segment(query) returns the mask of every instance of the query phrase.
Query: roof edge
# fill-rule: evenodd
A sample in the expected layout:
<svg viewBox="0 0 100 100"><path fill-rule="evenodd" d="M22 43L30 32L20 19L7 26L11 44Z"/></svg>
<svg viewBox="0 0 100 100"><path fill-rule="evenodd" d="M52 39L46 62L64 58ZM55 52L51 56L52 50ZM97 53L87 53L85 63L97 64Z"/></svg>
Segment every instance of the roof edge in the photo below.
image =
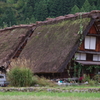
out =
<svg viewBox="0 0 100 100"><path fill-rule="evenodd" d="M46 21L37 21L36 24L37 26L46 25L59 22L65 20L72 20L73 18L73 20L81 17L84 18L89 18L93 19L100 18L100 10L93 10L90 12L80 12L73 14L69 14L64 16L60 16L55 18L46 18Z"/></svg>
<svg viewBox="0 0 100 100"><path fill-rule="evenodd" d="M0 32L8 30L11 30L17 28L31 28L35 26L36 26L36 24L32 24L28 25L21 24L19 25L14 25L11 27L7 27L3 29L0 29Z"/></svg>
<svg viewBox="0 0 100 100"><path fill-rule="evenodd" d="M11 27L7 27L3 29L0 29L0 32L8 30L11 30L17 28L31 28L35 26L46 25L59 22L65 20L70 20L74 19L72 20L79 18L80 18L80 16L83 18L88 18L86 17L96 19L96 18L100 18L100 10L93 10L90 12L79 12L74 14L70 14L63 16L59 16L55 18L46 18L46 20L44 21L38 21L35 23L28 25L21 24L19 25L14 25Z"/></svg>
<svg viewBox="0 0 100 100"><path fill-rule="evenodd" d="M78 48L80 43L79 39L76 44L77 45L74 45L73 49L72 49L66 59L58 70L58 72L63 72L64 68L68 65L69 61L71 60ZM84 30L83 35L83 40L87 34L89 30L93 24L95 20L96 19L91 19L91 20L87 26L88 27Z"/></svg>

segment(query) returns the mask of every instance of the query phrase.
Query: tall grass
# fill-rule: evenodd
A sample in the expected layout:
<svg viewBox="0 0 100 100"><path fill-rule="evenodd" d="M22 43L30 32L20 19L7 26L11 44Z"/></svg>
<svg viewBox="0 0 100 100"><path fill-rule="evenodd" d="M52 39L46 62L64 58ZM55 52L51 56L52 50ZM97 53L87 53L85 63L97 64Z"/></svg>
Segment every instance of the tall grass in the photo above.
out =
<svg viewBox="0 0 100 100"><path fill-rule="evenodd" d="M54 84L56 83L50 80L45 78L46 77L41 77L35 76L33 78L33 85L36 84L38 84L40 86L48 86L53 87L58 85Z"/></svg>
<svg viewBox="0 0 100 100"><path fill-rule="evenodd" d="M30 61L29 59L21 58L22 59L19 58L17 59L12 59L10 65L11 68L16 67L29 67L31 70Z"/></svg>
<svg viewBox="0 0 100 100"><path fill-rule="evenodd" d="M30 86L32 84L32 80L33 74L31 70L27 67L28 65L28 61L23 59L16 59L18 60L13 60L11 63L11 67L12 67L9 73L8 74L8 79L10 83L11 86L21 87Z"/></svg>
<svg viewBox="0 0 100 100"><path fill-rule="evenodd" d="M29 68L24 68L16 67L14 68L10 71L8 75L8 79L10 83L11 86L21 87L30 86L32 83L32 73Z"/></svg>
<svg viewBox="0 0 100 100"><path fill-rule="evenodd" d="M33 75L32 71L32 67L30 65L30 60L22 59L14 59L16 60L12 60L11 65L11 69L9 73L8 74L8 80L10 81L10 85L12 86L21 87L32 86L36 85L43 86L55 86L55 83L51 81L46 79L47 78L41 77L41 78L37 76Z"/></svg>

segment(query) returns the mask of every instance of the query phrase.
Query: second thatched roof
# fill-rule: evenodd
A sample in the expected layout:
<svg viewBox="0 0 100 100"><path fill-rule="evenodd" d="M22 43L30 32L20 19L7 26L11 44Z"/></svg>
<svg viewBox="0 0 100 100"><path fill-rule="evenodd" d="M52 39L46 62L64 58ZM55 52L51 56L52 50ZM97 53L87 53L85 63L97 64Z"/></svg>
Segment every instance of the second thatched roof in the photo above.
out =
<svg viewBox="0 0 100 100"><path fill-rule="evenodd" d="M78 47L79 44L81 31L82 31L83 38L89 30L92 25L94 21L91 17L87 17L85 13L85 16L84 16L80 18L80 15L76 16L78 17L73 17L73 15L66 16L62 18L62 17L55 18L58 19L54 21L54 19L49 19L49 22L46 21L42 22L36 22L39 24L35 31L34 32L32 36L25 47L20 56L21 57L23 58L24 56L26 59L30 59L31 63L31 67L32 67L34 73L53 73L62 72L67 65L70 60L73 56Z"/></svg>

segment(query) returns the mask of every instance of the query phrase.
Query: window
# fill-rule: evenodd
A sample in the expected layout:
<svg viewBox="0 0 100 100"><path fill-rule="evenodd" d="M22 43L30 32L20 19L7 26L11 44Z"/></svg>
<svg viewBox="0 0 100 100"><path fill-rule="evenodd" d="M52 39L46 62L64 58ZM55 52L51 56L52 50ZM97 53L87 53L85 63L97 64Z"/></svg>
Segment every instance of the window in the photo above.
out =
<svg viewBox="0 0 100 100"><path fill-rule="evenodd" d="M100 61L100 55L93 55L93 61Z"/></svg>
<svg viewBox="0 0 100 100"><path fill-rule="evenodd" d="M86 54L82 53L76 53L75 56L76 60L86 60Z"/></svg>
<svg viewBox="0 0 100 100"><path fill-rule="evenodd" d="M93 61L93 54L88 54L87 52L86 56L86 60L89 61Z"/></svg>
<svg viewBox="0 0 100 100"><path fill-rule="evenodd" d="M4 76L0 76L0 78L4 78Z"/></svg>
<svg viewBox="0 0 100 100"><path fill-rule="evenodd" d="M85 39L85 49L90 49L95 50L96 46L96 37L90 36L86 36Z"/></svg>

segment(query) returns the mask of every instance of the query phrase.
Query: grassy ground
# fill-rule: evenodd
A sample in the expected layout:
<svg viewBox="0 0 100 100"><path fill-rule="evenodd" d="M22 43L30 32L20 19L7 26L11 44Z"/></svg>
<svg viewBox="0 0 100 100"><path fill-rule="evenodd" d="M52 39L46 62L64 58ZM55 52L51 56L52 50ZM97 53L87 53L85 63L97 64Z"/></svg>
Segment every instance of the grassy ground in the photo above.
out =
<svg viewBox="0 0 100 100"><path fill-rule="evenodd" d="M70 88L76 89L78 89L81 88L79 89L84 88L82 89L89 88L100 88L100 86L90 86L86 85L88 86L84 85L81 85L77 86L58 86L54 88L68 89L72 89Z"/></svg>
<svg viewBox="0 0 100 100"><path fill-rule="evenodd" d="M0 92L0 100L100 100L100 93L60 93L46 92Z"/></svg>
<svg viewBox="0 0 100 100"><path fill-rule="evenodd" d="M71 93L55 92L47 92L41 91L43 92L0 92L0 100L100 100L100 93L87 93L89 92L83 93L85 92L81 93ZM73 89L78 89L93 88L100 88L100 86L67 86L69 87L61 86L63 87L59 86L61 87L57 86L59 87L34 87L34 89L41 89L41 90L46 88L47 90L47 88L54 89L66 90L70 89L68 90ZM13 87L0 87L1 91L3 89L11 88L15 88Z"/></svg>

